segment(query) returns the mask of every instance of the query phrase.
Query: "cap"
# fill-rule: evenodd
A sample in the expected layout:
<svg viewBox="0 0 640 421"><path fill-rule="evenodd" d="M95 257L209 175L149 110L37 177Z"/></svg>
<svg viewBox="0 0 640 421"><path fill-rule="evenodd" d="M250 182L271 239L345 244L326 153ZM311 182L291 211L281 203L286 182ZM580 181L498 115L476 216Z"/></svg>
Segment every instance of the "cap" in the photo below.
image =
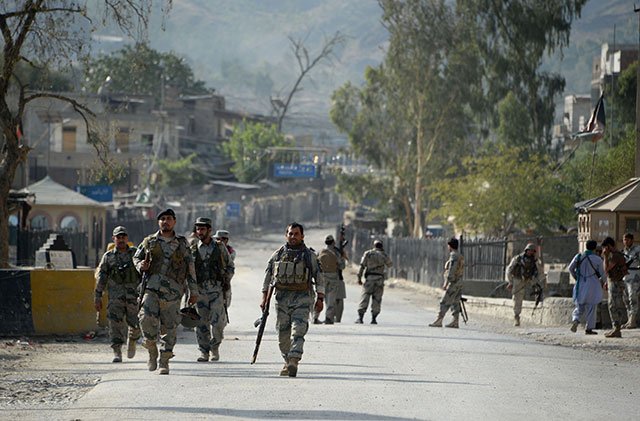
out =
<svg viewBox="0 0 640 421"><path fill-rule="evenodd" d="M167 209L157 215L157 219L159 220L162 216L172 216L174 219L176 216L174 210L170 208Z"/></svg>
<svg viewBox="0 0 640 421"><path fill-rule="evenodd" d="M325 238L325 243L331 243L335 242L335 240L333 236L331 235L327 235Z"/></svg>
<svg viewBox="0 0 640 421"><path fill-rule="evenodd" d="M382 241L379 240L375 240L373 244L375 246L373 247L382 248L383 246L383 245Z"/></svg>
<svg viewBox="0 0 640 421"><path fill-rule="evenodd" d="M452 238L446 243L450 246L455 249L458 249L459 245L459 240L454 237L455 238Z"/></svg>
<svg viewBox="0 0 640 421"><path fill-rule="evenodd" d="M128 233L125 227L123 226L118 226L116 227L115 227L112 233L113 236L122 235L128 235Z"/></svg>
<svg viewBox="0 0 640 421"><path fill-rule="evenodd" d="M212 222L210 218L202 217L198 217L195 222L194 225L204 225L210 227L211 227Z"/></svg>
<svg viewBox="0 0 640 421"><path fill-rule="evenodd" d="M191 307L185 307L180 310L181 321L180 322L184 327L191 328L196 328L199 323L200 317L195 308Z"/></svg>
<svg viewBox="0 0 640 421"><path fill-rule="evenodd" d="M225 230L217 230L214 236L214 237L219 238L229 238L229 232Z"/></svg>
<svg viewBox="0 0 640 421"><path fill-rule="evenodd" d="M537 249L536 245L532 243L528 243L525 248L524 251L531 250L535 251Z"/></svg>

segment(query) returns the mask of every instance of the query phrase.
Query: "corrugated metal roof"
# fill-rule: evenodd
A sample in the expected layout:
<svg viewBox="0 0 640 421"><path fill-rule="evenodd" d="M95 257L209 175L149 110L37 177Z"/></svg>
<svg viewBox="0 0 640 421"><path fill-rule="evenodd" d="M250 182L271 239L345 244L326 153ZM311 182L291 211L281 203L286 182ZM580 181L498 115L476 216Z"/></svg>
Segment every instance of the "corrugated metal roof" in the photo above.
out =
<svg viewBox="0 0 640 421"><path fill-rule="evenodd" d="M104 207L101 203L87 197L70 189L63 185L56 182L47 175L45 178L27 187L25 191L35 194L35 205L54 205L83 206L96 207L100 208Z"/></svg>
<svg viewBox="0 0 640 421"><path fill-rule="evenodd" d="M583 202L581 208L590 211L640 211L640 178L632 178L624 184L606 194L595 199Z"/></svg>

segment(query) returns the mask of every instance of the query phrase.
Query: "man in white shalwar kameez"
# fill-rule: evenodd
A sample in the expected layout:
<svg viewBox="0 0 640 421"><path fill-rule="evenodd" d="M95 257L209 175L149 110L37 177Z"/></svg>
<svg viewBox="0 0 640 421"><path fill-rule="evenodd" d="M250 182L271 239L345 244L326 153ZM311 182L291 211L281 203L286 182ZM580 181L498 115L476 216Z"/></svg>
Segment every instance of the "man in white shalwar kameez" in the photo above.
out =
<svg viewBox="0 0 640 421"><path fill-rule="evenodd" d="M597 307L602 300L602 284L601 279L605 272L602 259L595 252L598 243L592 239L586 242L586 251L575 256L568 267L571 274L576 281L573 291L573 300L575 304L575 308L572 315L572 320L571 331L575 333L582 317L585 321L585 334L589 335L598 334L594 330L596 322L596 311Z"/></svg>

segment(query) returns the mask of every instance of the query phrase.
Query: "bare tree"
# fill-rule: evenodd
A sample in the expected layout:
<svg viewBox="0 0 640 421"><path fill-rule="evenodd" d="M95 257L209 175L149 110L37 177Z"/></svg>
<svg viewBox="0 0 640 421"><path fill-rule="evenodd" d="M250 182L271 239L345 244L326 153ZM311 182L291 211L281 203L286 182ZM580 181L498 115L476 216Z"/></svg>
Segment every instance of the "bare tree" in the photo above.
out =
<svg viewBox="0 0 640 421"><path fill-rule="evenodd" d="M272 98L271 103L274 111L277 117L277 125L278 131L282 131L282 124L290 105L294 95L302 89L301 84L303 80L313 68L323 61L331 62L336 48L344 44L346 37L338 31L330 37L325 39L322 47L316 56L311 56L309 51L305 44L306 38L295 38L289 35L290 46L296 60L298 67L298 76L287 96L284 101L278 98Z"/></svg>
<svg viewBox="0 0 640 421"><path fill-rule="evenodd" d="M44 73L48 70L69 68L88 54L90 36L102 26L114 24L126 34L136 39L145 38L153 0L104 0L99 2L76 0L3 0L0 4L0 31L2 38L2 55L0 59L0 128L2 132L0 139L0 268L9 267L8 221L9 217L8 196L19 164L26 161L30 148L23 138L21 131L22 117L28 104L38 98L49 98L69 103L84 119L101 161L107 162L99 140L95 138L91 125L93 114L89 109L73 99L60 94L34 91L20 80L19 69L21 65L34 66ZM171 0L166 0L164 7L165 13L171 8Z"/></svg>

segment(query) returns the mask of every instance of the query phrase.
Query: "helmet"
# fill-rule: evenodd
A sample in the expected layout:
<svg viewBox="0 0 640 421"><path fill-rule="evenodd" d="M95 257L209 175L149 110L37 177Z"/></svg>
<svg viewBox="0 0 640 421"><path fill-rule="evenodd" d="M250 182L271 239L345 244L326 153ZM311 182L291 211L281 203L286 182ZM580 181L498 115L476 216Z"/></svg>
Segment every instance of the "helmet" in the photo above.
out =
<svg viewBox="0 0 640 421"><path fill-rule="evenodd" d="M185 307L180 310L181 316L181 323L184 327L191 328L195 328L198 324L200 317L195 308L191 307Z"/></svg>
<svg viewBox="0 0 640 421"><path fill-rule="evenodd" d="M382 248L383 246L383 245L382 241L379 240L375 240L373 243L374 247L378 248Z"/></svg>
<svg viewBox="0 0 640 421"><path fill-rule="evenodd" d="M536 245L532 243L528 243L525 248L524 251L533 250L535 251L536 249Z"/></svg>

